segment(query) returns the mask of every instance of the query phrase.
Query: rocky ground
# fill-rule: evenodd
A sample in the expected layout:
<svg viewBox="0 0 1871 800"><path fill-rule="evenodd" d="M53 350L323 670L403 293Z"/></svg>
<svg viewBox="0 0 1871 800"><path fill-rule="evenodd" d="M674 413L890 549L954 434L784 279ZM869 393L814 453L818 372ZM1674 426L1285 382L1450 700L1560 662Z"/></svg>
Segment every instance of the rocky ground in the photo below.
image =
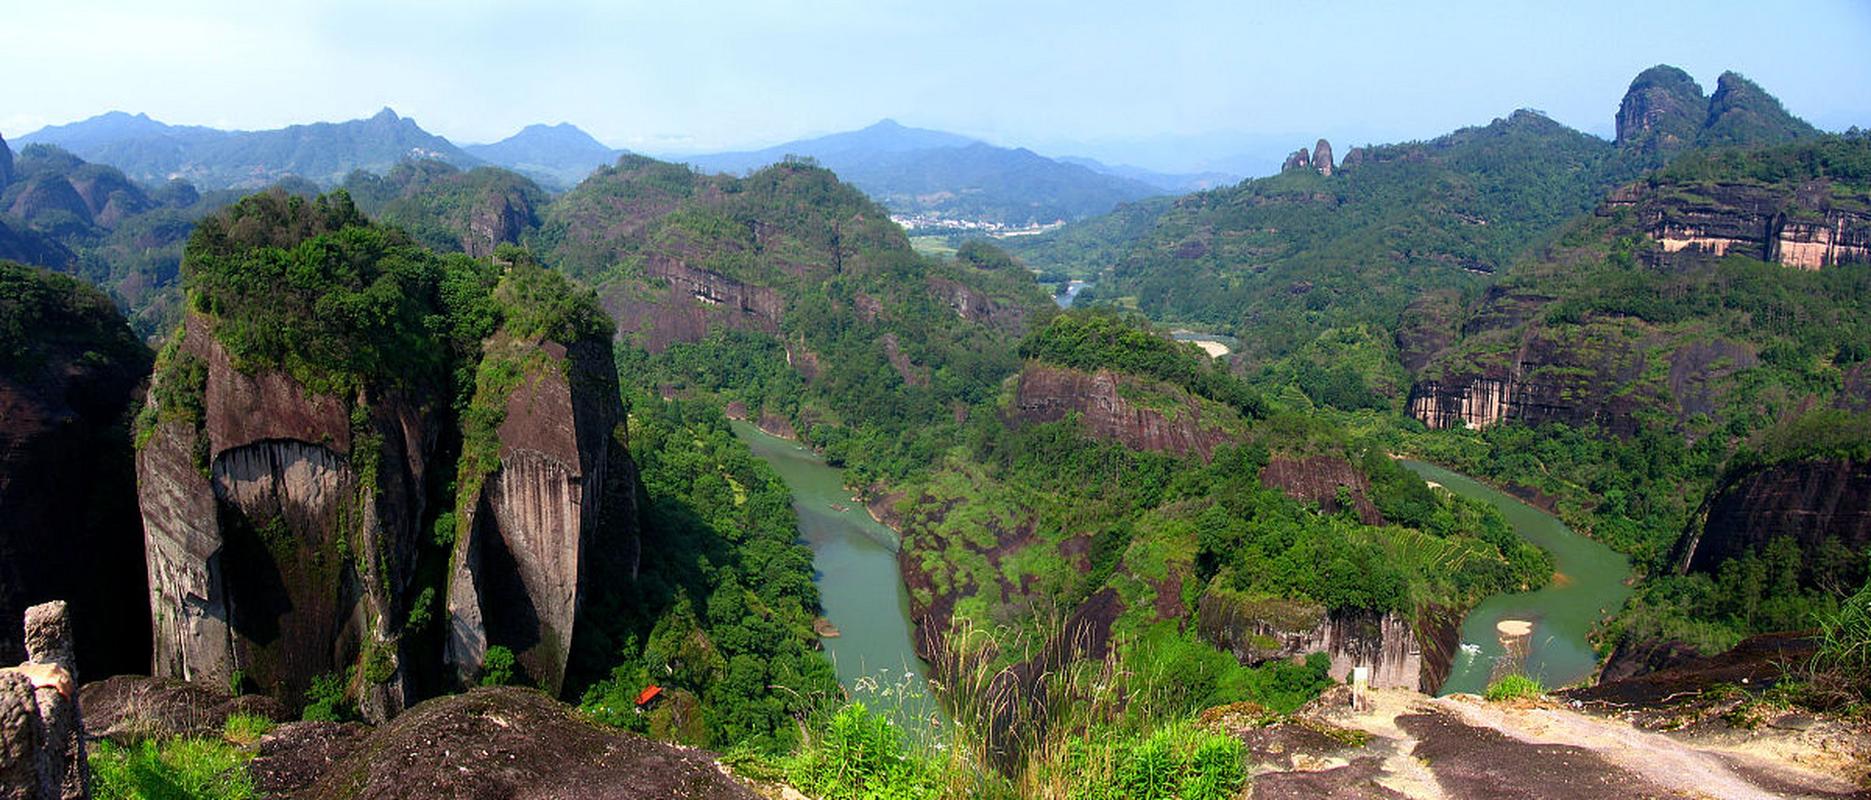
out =
<svg viewBox="0 0 1871 800"><path fill-rule="evenodd" d="M1352 709L1348 689L1331 691L1293 719L1268 725L1252 714L1221 714L1220 723L1247 743L1257 763L1250 796L1255 799L1324 797L1369 798L1871 798L1865 782L1871 770L1871 732L1842 721L1815 720L1798 730L1768 726L1733 736L1710 730L1663 732L1646 730L1623 719L1587 712L1582 701L1556 699L1491 704L1471 695L1434 698L1404 690L1372 690L1363 709Z"/></svg>

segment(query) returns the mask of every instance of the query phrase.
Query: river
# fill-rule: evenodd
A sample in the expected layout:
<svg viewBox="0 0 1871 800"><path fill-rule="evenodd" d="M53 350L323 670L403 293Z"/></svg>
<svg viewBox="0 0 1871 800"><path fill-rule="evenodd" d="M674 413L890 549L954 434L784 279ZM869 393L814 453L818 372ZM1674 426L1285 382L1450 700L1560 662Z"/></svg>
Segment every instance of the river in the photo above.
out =
<svg viewBox="0 0 1871 800"><path fill-rule="evenodd" d="M792 441L773 436L744 421L732 421L733 431L761 458L776 470L792 492L802 537L814 553L815 577L824 614L840 635L821 639L842 687L862 696L861 683L868 680L892 687L906 682L920 689L927 686L925 666L915 654L908 614L908 596L897 567L898 536L874 519L843 485L840 471L826 465L816 453Z"/></svg>
<svg viewBox="0 0 1871 800"><path fill-rule="evenodd" d="M1484 600L1467 614L1461 627L1461 648L1456 655L1451 674L1439 690L1443 694L1483 691L1495 665L1505 652L1497 626L1516 621L1532 623L1523 672L1552 689L1590 679L1598 660L1586 636L1601 618L1618 610L1633 590L1624 583L1632 575L1629 560L1602 544L1573 532L1555 517L1502 492L1440 467L1405 459L1399 463L1425 479L1462 496L1486 502L1499 509L1520 536L1552 554L1556 573L1549 585L1536 591L1495 595Z"/></svg>

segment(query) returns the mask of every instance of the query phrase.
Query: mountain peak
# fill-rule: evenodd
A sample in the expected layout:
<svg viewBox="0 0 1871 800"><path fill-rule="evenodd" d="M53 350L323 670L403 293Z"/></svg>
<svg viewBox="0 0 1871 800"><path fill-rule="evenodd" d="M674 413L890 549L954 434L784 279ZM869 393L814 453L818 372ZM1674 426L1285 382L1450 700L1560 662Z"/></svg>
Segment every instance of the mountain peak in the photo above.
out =
<svg viewBox="0 0 1871 800"><path fill-rule="evenodd" d="M864 130L871 131L889 131L904 130L907 128L891 118L884 118L868 127Z"/></svg>
<svg viewBox="0 0 1871 800"><path fill-rule="evenodd" d="M1707 100L1700 85L1686 72L1671 65L1658 65L1643 71L1634 79L1621 102L1616 118L1616 141L1620 147L1646 153L1675 150L1693 143L1698 136L1707 107Z"/></svg>
<svg viewBox="0 0 1871 800"><path fill-rule="evenodd" d="M369 119L373 121L386 121L395 122L401 119L395 111L387 105Z"/></svg>
<svg viewBox="0 0 1871 800"><path fill-rule="evenodd" d="M1757 146L1783 143L1818 135L1817 129L1787 112L1779 100L1755 83L1738 73L1727 70L1718 79L1717 88L1709 100L1700 143L1706 146L1733 145Z"/></svg>

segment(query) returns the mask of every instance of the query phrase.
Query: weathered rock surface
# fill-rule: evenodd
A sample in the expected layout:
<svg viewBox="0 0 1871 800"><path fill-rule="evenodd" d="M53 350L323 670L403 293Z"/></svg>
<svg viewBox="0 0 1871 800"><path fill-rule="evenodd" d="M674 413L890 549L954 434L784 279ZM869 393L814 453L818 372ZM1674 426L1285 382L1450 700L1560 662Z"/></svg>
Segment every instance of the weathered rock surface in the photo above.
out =
<svg viewBox="0 0 1871 800"><path fill-rule="evenodd" d="M89 797L89 770L85 747L85 731L76 684L79 676L69 612L63 600L28 607L24 615L24 637L28 659L16 667L0 670L0 798L7 800L83 800Z"/></svg>
<svg viewBox="0 0 1871 800"><path fill-rule="evenodd" d="M1621 102L1615 120L1617 145L1621 148L1646 153L1670 153L1694 144L1707 114L1707 100L1700 85L1687 73L1673 66L1661 65L1645 70L1634 79Z"/></svg>
<svg viewBox="0 0 1871 800"><path fill-rule="evenodd" d="M1485 703L1471 695L1434 698L1403 690L1371 690L1354 709L1348 688L1334 688L1289 719L1269 723L1258 710L1224 707L1206 712L1202 718L1247 744L1252 798L1336 797L1465 800L1472 798L1795 798L1862 797L1853 781L1864 775L1864 766L1847 764L1854 751L1849 743L1866 737L1832 728L1822 735L1755 729L1741 742L1716 732L1651 733L1622 722L1545 702Z"/></svg>
<svg viewBox="0 0 1871 800"><path fill-rule="evenodd" d="M1726 560L1763 549L1773 539L1789 536L1806 552L1813 552L1828 540L1837 542L1851 552L1861 553L1871 549L1871 461L1827 460L1792 461L1732 476L1710 494L1699 534L1687 536L1679 546L1677 564L1684 571L1714 572Z"/></svg>
<svg viewBox="0 0 1871 800"><path fill-rule="evenodd" d="M427 400L388 393L373 399L355 427L340 398L311 393L279 369L242 373L217 341L208 318L189 315L178 355L201 364L202 386L180 391L199 391L204 413L198 424L176 419L159 424L137 456L139 497L144 519L155 648L153 674L226 686L235 670L292 709L298 707L313 677L346 669L368 655L373 662L357 692L367 719L385 720L406 705L406 678L399 644L403 594L413 578L427 467L438 431Z"/></svg>
<svg viewBox="0 0 1871 800"><path fill-rule="evenodd" d="M1400 614L1357 611L1330 612L1315 603L1290 600L1242 600L1211 591L1203 596L1197 611L1197 630L1205 640L1235 655L1241 663L1253 665L1276 659L1295 659L1322 652L1331 658L1330 674L1336 681L1348 681L1353 667L1369 667L1373 686L1433 692L1448 675L1451 655L1459 640L1459 619L1431 614L1414 624Z"/></svg>
<svg viewBox="0 0 1871 800"><path fill-rule="evenodd" d="M222 688L168 678L122 675L84 684L80 694L88 737L112 739L120 744L130 744L146 738L204 736L219 736L229 716L238 713L253 715L277 721L290 718L284 707L274 698L258 695L231 696Z"/></svg>
<svg viewBox="0 0 1871 800"><path fill-rule="evenodd" d="M515 358L526 364L524 380L503 399L506 414L498 430L499 468L484 479L478 498L464 499L463 535L458 537L449 584L447 658L462 683L472 685L489 646L508 646L535 683L556 694L563 679L593 550L634 548L633 473L622 434L623 413L608 341L581 341L568 346L552 341L514 341L500 334L484 346L489 358ZM622 506L606 508L607 500L620 501Z"/></svg>
<svg viewBox="0 0 1871 800"><path fill-rule="evenodd" d="M1286 157L1282 165L1281 172L1311 169L1312 165L1310 152L1303 147Z"/></svg>
<svg viewBox="0 0 1871 800"><path fill-rule="evenodd" d="M1134 449L1207 457L1228 438L1221 419L1207 419L1212 415L1197 398L1179 389L1105 370L1093 373L1034 362L1027 365L1017 379L1016 395L1011 413L1024 423L1056 422L1077 413L1086 435L1119 442ZM1173 408L1140 406L1125 396L1134 391L1160 392L1178 399Z"/></svg>
<svg viewBox="0 0 1871 800"><path fill-rule="evenodd" d="M1331 146L1327 140L1321 138L1317 142L1311 154L1311 164L1320 174L1329 177L1334 173L1334 165L1333 152Z"/></svg>
<svg viewBox="0 0 1871 800"><path fill-rule="evenodd" d="M772 288L747 284L722 274L693 266L683 259L659 252L647 259L644 269L648 278L662 282L663 288L647 289L621 282L607 286L602 299L605 309L618 323L619 336L637 337L645 348L656 354L676 343L698 343L715 327L777 335L784 311L781 295Z"/></svg>
<svg viewBox="0 0 1871 800"><path fill-rule="evenodd" d="M1351 463L1340 457L1324 455L1301 457L1277 456L1269 459L1259 477L1261 484L1270 488L1277 488L1296 499L1318 505L1323 513L1334 514L1342 510L1339 494L1342 488L1349 496L1352 506L1361 522L1368 525L1382 525L1383 518L1369 498L1369 479Z"/></svg>
<svg viewBox="0 0 1871 800"><path fill-rule="evenodd" d="M1871 262L1871 213L1862 210L1871 204L1871 194L1857 193L1844 200L1836 195L1832 182L1822 179L1809 182L1792 191L1744 183L1724 183L1660 190L1645 183L1631 184L1611 194L1597 212L1607 216L1627 209L1635 214L1641 231L1657 241L1658 247L1643 254L1647 262L1667 269L1691 269L1727 254L1737 254L1794 268L1813 270L1846 264Z"/></svg>
<svg viewBox="0 0 1871 800"><path fill-rule="evenodd" d="M572 709L533 690L510 688L484 689L424 702L359 741L326 746L352 749L312 784L293 787L276 772L263 779L284 797L308 800L358 800L413 797L582 799L587 798L756 798L753 793L717 768L709 754L657 743L623 731L598 727L579 718ZM339 731L320 736L288 726L268 738L291 736L326 742L345 736ZM280 749L263 739L262 753Z"/></svg>
<svg viewBox="0 0 1871 800"><path fill-rule="evenodd" d="M10 359L0 344L0 620L17 621L29 605L69 598L79 658L96 677L146 669L149 656L148 620L134 611L144 603L143 544L138 516L129 417L151 357L104 295L71 278L0 262L0 292L14 299L0 305L0 329L16 325L29 336L19 357ZM18 661L27 655L18 626L0 623L0 664Z"/></svg>

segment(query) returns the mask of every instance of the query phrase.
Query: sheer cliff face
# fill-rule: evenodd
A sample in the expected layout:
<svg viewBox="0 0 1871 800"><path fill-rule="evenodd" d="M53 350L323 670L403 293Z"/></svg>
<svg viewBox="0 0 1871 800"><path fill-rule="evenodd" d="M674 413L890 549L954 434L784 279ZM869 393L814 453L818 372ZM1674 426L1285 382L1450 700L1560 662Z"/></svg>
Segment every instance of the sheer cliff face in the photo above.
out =
<svg viewBox="0 0 1871 800"><path fill-rule="evenodd" d="M1682 419L1719 410L1724 394L1735 390L1734 376L1759 365L1759 349L1745 329L1711 337L1678 325L1648 322L1632 314L1553 315L1570 289L1564 273L1514 281L1490 289L1471 309L1458 337L1449 338L1448 314L1430 314L1411 306L1397 339L1418 372L1407 412L1432 428L1480 428L1510 419L1531 424L1556 421L1625 433L1634 429L1633 411L1657 409ZM1734 254L1805 271L1871 264L1871 195L1821 179L1798 184L1763 185L1741 182L1634 184L1614 192L1599 208L1594 223L1612 231L1649 237L1630 267L1691 285L1713 271L1718 258ZM1431 357L1422 353L1437 345L1442 349Z"/></svg>
<svg viewBox="0 0 1871 800"><path fill-rule="evenodd" d="M617 380L607 341L585 341L567 347L555 342L524 342L497 336L485 346L490 358L511 358L526 365L524 379L503 398L477 398L476 402L500 402L506 414L498 429L499 466L483 480L477 496L464 497L464 535L458 537L449 581L447 658L462 683L474 682L488 647L498 645L512 649L529 676L549 693L560 690L585 582L598 551L635 548L633 473L625 445Z"/></svg>
<svg viewBox="0 0 1871 800"><path fill-rule="evenodd" d="M1678 551L1678 565L1681 570L1711 572L1728 559L1759 550L1778 537L1792 537L1806 553L1813 553L1827 540L1837 542L1853 553L1871 549L1871 462L1838 459L1789 462L1735 476L1710 496L1700 531L1684 539Z"/></svg>
<svg viewBox="0 0 1871 800"><path fill-rule="evenodd" d="M1197 615L1197 629L1204 639L1234 655L1242 664L1259 664L1275 659L1301 658L1313 653L1324 653L1331 659L1330 674L1335 681L1348 681L1353 667L1369 667L1372 687L1434 692L1448 676L1452 655L1459 640L1459 616L1438 613L1432 608L1415 622L1397 613L1354 610L1328 612L1324 607L1304 601L1277 599L1239 599L1212 592L1203 596Z"/></svg>
<svg viewBox="0 0 1871 800"><path fill-rule="evenodd" d="M150 634L144 617L136 612L144 594L143 551L127 423L150 357L103 295L72 280L0 262L0 295L10 295L16 281L51 284L58 293L92 297L101 312L91 324L28 310L22 320L0 318L1 331L17 320L24 323L26 357L14 361L4 334L0 334L0 623L0 664L16 663L26 656L18 621L29 605L56 600L68 600L77 631L76 647L89 676L100 677L146 669ZM0 303L0 317L16 313L37 299L29 290ZM99 337L114 334L115 344L101 343Z"/></svg>
<svg viewBox="0 0 1871 800"><path fill-rule="evenodd" d="M1641 230L1658 244L1643 255L1648 263L1667 268L1686 269L1732 253L1797 269L1816 270L1851 263L1871 263L1871 214L1863 210L1871 198L1861 193L1849 198L1836 197L1831 184L1823 179L1802 184L1795 191L1743 183L1717 183L1688 190L1660 191L1639 183L1612 194L1598 212L1605 216L1626 208L1635 213Z"/></svg>
<svg viewBox="0 0 1871 800"><path fill-rule="evenodd" d="M241 373L212 335L211 321L191 314L176 357L197 362L199 387L155 387L150 401L166 390L200 397L200 418L163 420L149 433L137 457L139 503L143 514L155 649L154 674L225 685L236 673L291 705L301 701L313 678L358 665L360 707L369 719L383 720L401 709L409 697L400 639L404 593L412 581L427 464L437 432L427 403L387 392L354 416L340 398L313 394L280 370ZM190 371L178 370L167 377L178 381Z"/></svg>
<svg viewBox="0 0 1871 800"><path fill-rule="evenodd" d="M1020 373L1012 413L1023 423L1055 422L1077 413L1086 433L1095 438L1116 441L1134 449L1209 457L1217 446L1230 438L1223 425L1239 418L1230 419L1220 407L1205 403L1181 390L1105 370L1093 373L1032 362ZM1162 395L1163 403L1151 403L1141 398L1145 393Z"/></svg>

